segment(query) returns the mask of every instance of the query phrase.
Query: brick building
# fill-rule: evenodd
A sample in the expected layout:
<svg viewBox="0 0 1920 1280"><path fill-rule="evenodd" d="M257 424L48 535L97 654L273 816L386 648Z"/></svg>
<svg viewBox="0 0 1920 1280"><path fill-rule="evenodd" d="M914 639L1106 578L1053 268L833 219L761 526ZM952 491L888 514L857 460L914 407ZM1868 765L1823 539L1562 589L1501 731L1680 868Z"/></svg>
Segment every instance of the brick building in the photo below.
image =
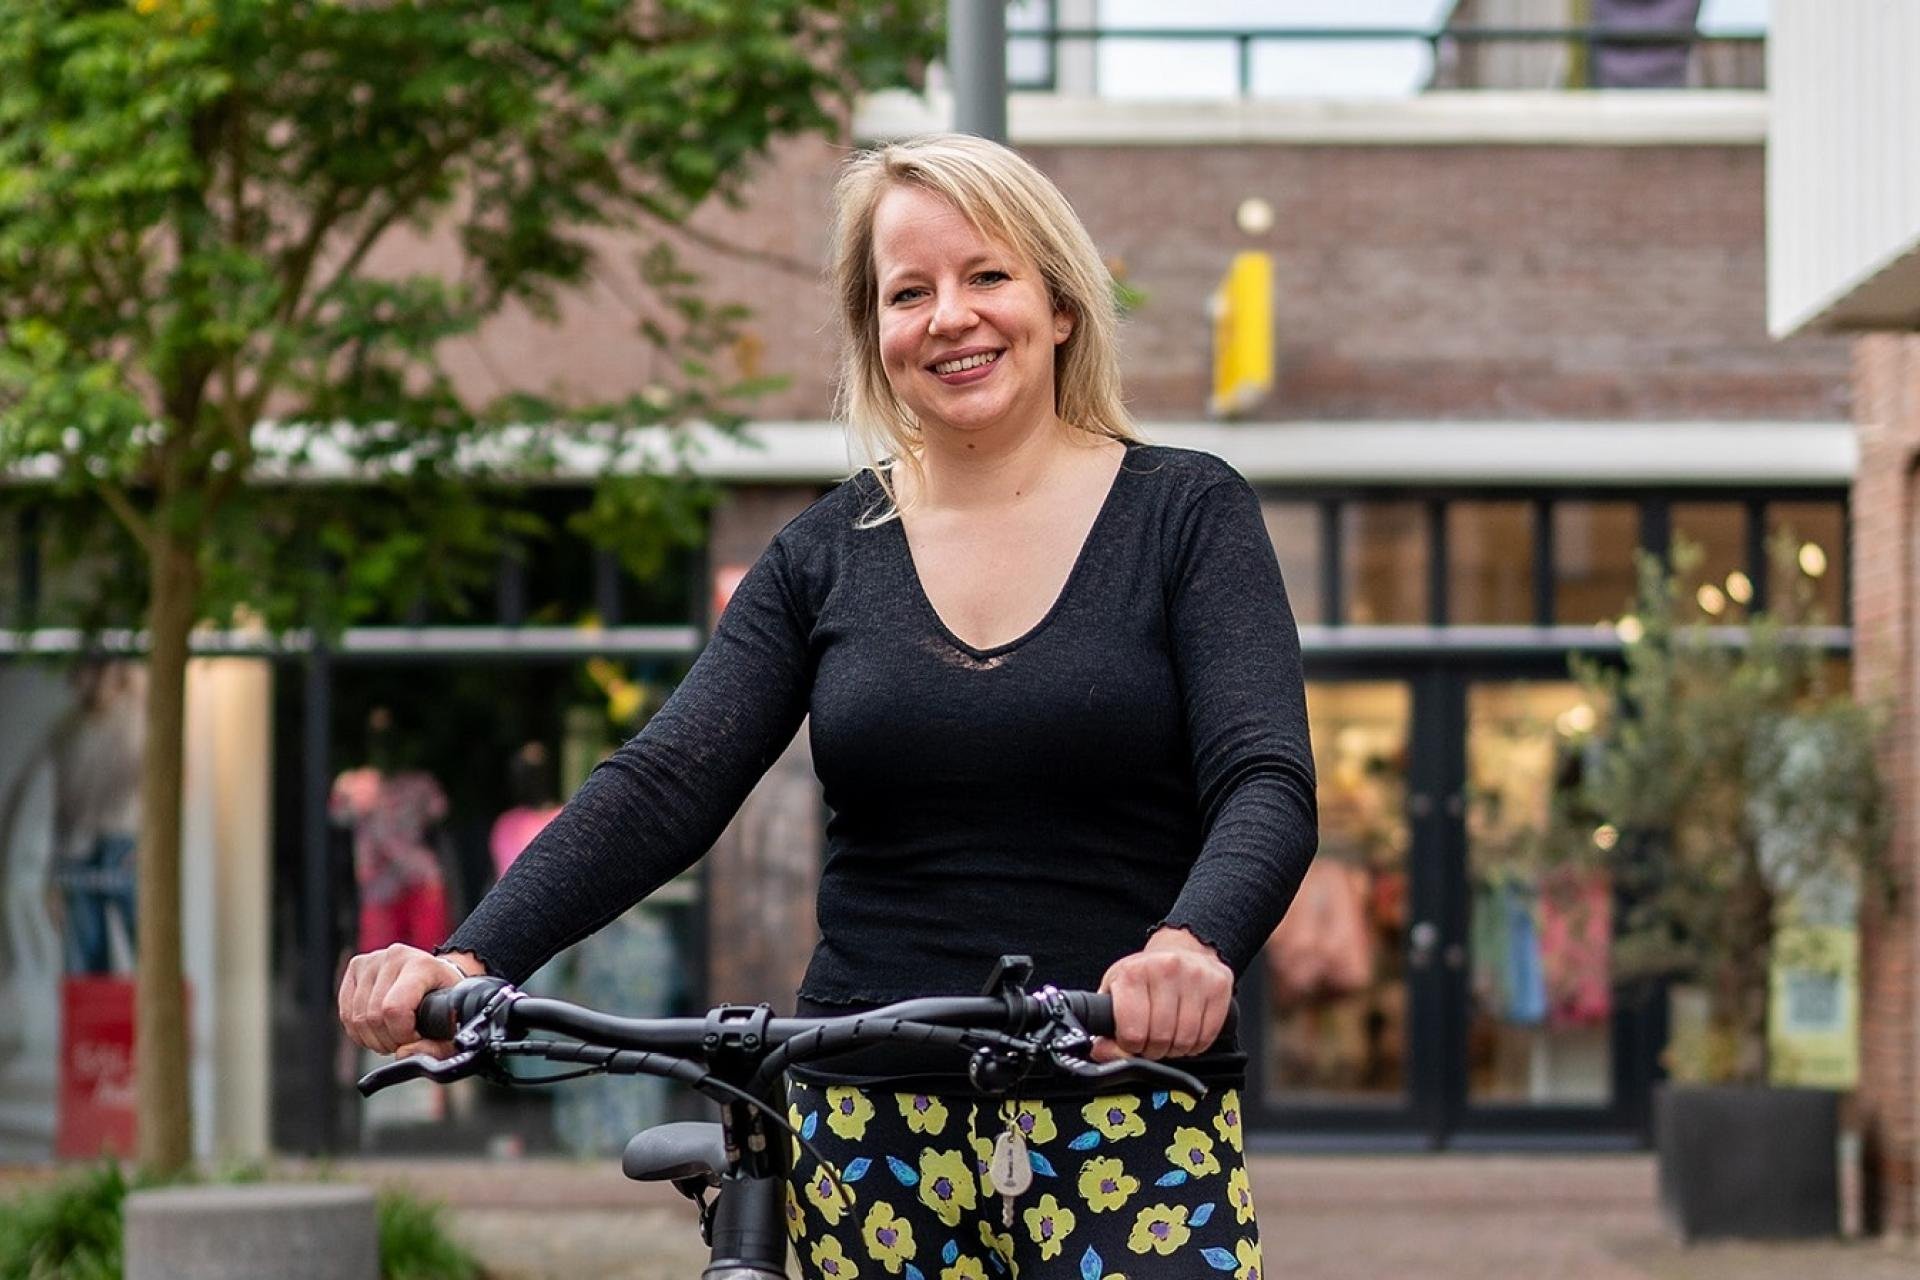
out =
<svg viewBox="0 0 1920 1280"><path fill-rule="evenodd" d="M1475 87L1344 103L1237 97L1201 102L1142 102L1100 93L1092 62L1062 45L1045 89L1013 95L1011 139L1060 184L1121 276L1143 296L1123 337L1129 402L1150 439L1219 451L1258 486L1303 634L1324 824L1322 863L1361 906L1370 979L1356 989L1292 989L1282 940L1241 992L1255 1063L1248 1117L1271 1139L1357 1147L1634 1146L1645 1140L1648 1095L1674 1015L1664 993L1627 993L1578 1010L1545 1004L1516 966L1525 902L1501 854L1548 795L1556 729L1583 714L1566 658L1615 648L1609 625L1631 597L1631 551L1683 536L1703 545L1717 574L1747 573L1765 599L1764 539L1785 527L1832 553L1823 591L1833 620L1847 621L1850 347L1843 337L1772 338L1766 325L1766 95L1738 89L1582 93ZM369 705L419 699L423 717L471 702L588 760L540 707L579 699L585 657L614 657L647 683L670 686L729 580L784 522L849 470L830 418L834 341L822 282L827 192L842 148L805 141L784 146L751 179L741 207L707 210L677 243L717 297L750 305L749 337L733 354L743 368L788 379L754 407L759 449L716 446L701 465L728 486L703 553L669 586L624 582L606 558L554 572L560 617L592 609L606 627L590 638L529 630L547 574L504 566L496 622L433 651L398 629L370 630L329 669L276 668L277 758L307 762L272 775L274 872L293 902L324 888L328 835L312 816ZM803 732L669 907L685 1003L785 995L809 955L822 814ZM455 357L465 389L490 395L506 368L522 383L612 396L648 385L651 355L632 335L640 287L623 244L608 243L601 287L566 302L556 324L508 314L467 342ZM1273 255L1276 375L1269 395L1231 422L1208 420L1209 296L1238 250ZM402 1120L382 1128L353 1110L324 1065L295 1064L274 1079L277 1145L388 1148L426 1139ZM853 122L849 142L936 129L947 116L939 93L871 100ZM323 991L334 956L278 944L274 980ZM1519 57L1453 64L1450 83L1536 83L1540 64ZM450 247L396 236L381 252L412 263ZM1244 233L1235 215L1251 199L1271 207L1271 231ZM318 718L336 727L331 755L300 732Z"/></svg>
<svg viewBox="0 0 1920 1280"><path fill-rule="evenodd" d="M1920 518L1914 475L1920 444L1920 204L1920 100L1897 68L1920 53L1920 16L1905 8L1854 3L1830 6L1794 0L1776 6L1776 41L1770 62L1777 96L1770 148L1769 305L1771 328L1791 343L1810 333L1853 334L1852 411L1860 457L1853 487L1855 687L1861 697L1892 705L1893 716L1883 747L1883 763L1897 803L1892 862L1900 893L1889 910L1872 909L1863 941L1863 1056L1859 1101L1868 1154L1869 1210L1890 1229L1910 1233L1920 1228L1920 925L1911 896L1919 885L1915 736L1920 720L1913 670L1917 587L1914 541Z"/></svg>

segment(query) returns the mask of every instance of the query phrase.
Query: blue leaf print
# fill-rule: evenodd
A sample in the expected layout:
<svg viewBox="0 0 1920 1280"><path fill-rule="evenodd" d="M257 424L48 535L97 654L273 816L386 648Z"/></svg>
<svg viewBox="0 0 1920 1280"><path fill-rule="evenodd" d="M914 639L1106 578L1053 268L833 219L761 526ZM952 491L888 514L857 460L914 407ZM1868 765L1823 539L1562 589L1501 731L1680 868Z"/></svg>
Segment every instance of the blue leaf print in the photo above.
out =
<svg viewBox="0 0 1920 1280"><path fill-rule="evenodd" d="M1035 1173L1047 1177L1057 1177L1056 1171L1047 1158L1038 1152L1029 1150L1029 1161Z"/></svg>
<svg viewBox="0 0 1920 1280"><path fill-rule="evenodd" d="M1174 1169L1157 1179L1155 1185L1162 1187L1169 1187L1181 1185L1188 1181L1189 1174L1183 1169Z"/></svg>
<svg viewBox="0 0 1920 1280"><path fill-rule="evenodd" d="M949 1239L943 1249L941 1255L943 1263L948 1266L952 1266L957 1262L958 1254L957 1240Z"/></svg>
<svg viewBox="0 0 1920 1280"><path fill-rule="evenodd" d="M996 1250L989 1249L985 1254L996 1273L1005 1274L1007 1269L1005 1263Z"/></svg>
<svg viewBox="0 0 1920 1280"><path fill-rule="evenodd" d="M849 1183L858 1181L863 1178L870 1169L872 1161L866 1157L857 1157L846 1166L842 1180Z"/></svg>
<svg viewBox="0 0 1920 1280"><path fill-rule="evenodd" d="M889 1168L894 1177L904 1186L911 1187L916 1185L919 1180L919 1175L913 1168L895 1156L887 1156Z"/></svg>
<svg viewBox="0 0 1920 1280"><path fill-rule="evenodd" d="M1211 1217L1216 1207L1213 1203L1205 1203L1194 1210L1189 1219L1188 1226L1197 1227L1204 1225Z"/></svg>
<svg viewBox="0 0 1920 1280"><path fill-rule="evenodd" d="M1101 1280L1103 1273L1103 1262L1100 1256L1093 1247L1089 1246L1083 1255L1080 1265L1080 1273L1083 1280Z"/></svg>
<svg viewBox="0 0 1920 1280"><path fill-rule="evenodd" d="M818 1125L818 1112L810 1112L803 1121L800 1132L803 1139L811 1140L816 1132Z"/></svg>
<svg viewBox="0 0 1920 1280"><path fill-rule="evenodd" d="M925 1280L924 1274L913 1264L909 1262L904 1264L903 1280Z"/></svg>
<svg viewBox="0 0 1920 1280"><path fill-rule="evenodd" d="M1152 1109L1157 1110L1162 1108L1167 1104L1170 1099L1170 1092L1161 1091L1151 1094L1151 1105Z"/></svg>
<svg viewBox="0 0 1920 1280"><path fill-rule="evenodd" d="M1222 1271L1232 1271L1237 1269L1238 1263L1234 1254L1224 1248L1216 1247L1209 1247L1202 1251L1202 1257L1212 1268Z"/></svg>
<svg viewBox="0 0 1920 1280"><path fill-rule="evenodd" d="M1090 1150L1100 1145L1102 1137L1098 1130L1090 1130L1072 1139L1068 1145L1072 1149L1078 1151Z"/></svg>

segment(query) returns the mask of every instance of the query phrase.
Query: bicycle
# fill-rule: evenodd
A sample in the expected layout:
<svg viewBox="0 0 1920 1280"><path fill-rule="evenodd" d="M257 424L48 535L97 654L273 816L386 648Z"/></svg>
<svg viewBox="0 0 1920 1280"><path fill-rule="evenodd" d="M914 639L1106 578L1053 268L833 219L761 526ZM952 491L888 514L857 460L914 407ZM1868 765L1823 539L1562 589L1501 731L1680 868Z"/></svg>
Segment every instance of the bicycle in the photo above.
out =
<svg viewBox="0 0 1920 1280"><path fill-rule="evenodd" d="M788 1241L784 1223L784 1198L791 1146L771 1133L777 1128L814 1156L846 1195L838 1173L785 1118L783 1089L786 1068L867 1045L889 1043L948 1045L967 1054L968 1077L977 1090L995 1096L1011 1092L1042 1063L1091 1084L1153 1083L1204 1097L1206 1087L1186 1072L1156 1061L1130 1058L1095 1065L1084 1056L1095 1036L1113 1033L1109 997L1046 987L1028 994L1033 965L1027 957L1005 956L998 961L982 996L913 999L860 1014L821 1019L773 1017L769 1005L720 1005L701 1018L625 1019L554 999L529 996L499 978L471 978L426 996L416 1017L423 1037L454 1042L456 1053L444 1060L421 1054L377 1067L358 1082L363 1096L414 1078L446 1083L478 1075L506 1084L549 1084L594 1073L650 1075L676 1080L722 1104L719 1122L676 1122L650 1128L631 1138L622 1155L623 1173L640 1181L667 1181L699 1207L699 1227L712 1255L701 1280L785 1280ZM1017 1195L1033 1176L1017 1138L1003 1151L996 1145L990 1175L1003 1194ZM586 1069L531 1081L507 1076L499 1064L516 1056L582 1064ZM528 1036L542 1031L571 1040Z"/></svg>

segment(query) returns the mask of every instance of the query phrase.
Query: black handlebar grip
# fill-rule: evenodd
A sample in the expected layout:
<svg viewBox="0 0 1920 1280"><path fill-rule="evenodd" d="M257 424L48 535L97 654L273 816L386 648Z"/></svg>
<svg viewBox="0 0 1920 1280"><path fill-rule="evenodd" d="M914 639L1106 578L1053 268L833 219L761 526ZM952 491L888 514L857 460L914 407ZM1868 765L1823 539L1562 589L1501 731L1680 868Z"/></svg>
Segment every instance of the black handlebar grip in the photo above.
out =
<svg viewBox="0 0 1920 1280"><path fill-rule="evenodd" d="M1067 1004L1075 1017L1086 1030L1096 1036L1111 1037L1114 1030L1111 996L1090 992L1066 992Z"/></svg>
<svg viewBox="0 0 1920 1280"><path fill-rule="evenodd" d="M456 999L457 987L438 989L427 993L418 1008L416 1015L416 1028L423 1037L430 1040L450 1040L455 1033L457 1008Z"/></svg>

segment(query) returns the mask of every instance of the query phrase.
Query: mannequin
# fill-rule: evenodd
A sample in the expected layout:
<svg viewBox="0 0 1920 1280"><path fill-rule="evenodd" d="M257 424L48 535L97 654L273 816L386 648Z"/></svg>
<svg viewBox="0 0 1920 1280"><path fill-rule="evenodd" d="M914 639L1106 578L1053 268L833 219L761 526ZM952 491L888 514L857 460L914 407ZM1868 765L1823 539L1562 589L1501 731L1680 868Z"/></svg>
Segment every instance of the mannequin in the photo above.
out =
<svg viewBox="0 0 1920 1280"><path fill-rule="evenodd" d="M355 878L359 891L358 949L365 952L399 942L425 949L437 945L447 933L445 890L440 860L430 838L431 829L447 817L448 806L444 791L428 772L400 767L391 711L378 705L369 713L365 765L342 773L334 783L329 808L332 821L352 831Z"/></svg>

